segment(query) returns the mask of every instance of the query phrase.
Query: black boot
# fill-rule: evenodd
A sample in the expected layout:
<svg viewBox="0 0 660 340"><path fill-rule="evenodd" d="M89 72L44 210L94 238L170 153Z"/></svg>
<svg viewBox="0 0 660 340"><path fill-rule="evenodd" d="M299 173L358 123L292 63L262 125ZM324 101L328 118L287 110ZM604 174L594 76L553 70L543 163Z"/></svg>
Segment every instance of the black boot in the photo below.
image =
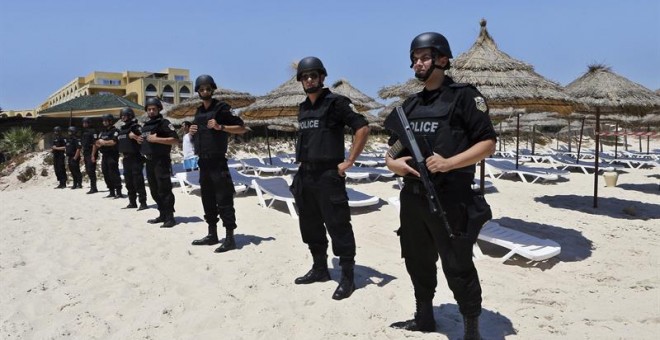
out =
<svg viewBox="0 0 660 340"><path fill-rule="evenodd" d="M154 224L160 223L164 222L164 216L162 212L158 212L160 213L158 217L151 219L147 220L147 223Z"/></svg>
<svg viewBox="0 0 660 340"><path fill-rule="evenodd" d="M226 237L223 242L214 252L219 253L223 253L237 248L236 247L234 236L234 229L232 229L225 227L226 231Z"/></svg>
<svg viewBox="0 0 660 340"><path fill-rule="evenodd" d="M330 280L330 276L327 265L327 254L318 254L313 256L313 260L314 262L312 267L307 273L302 276L295 279L294 282L296 284L310 284L316 282L325 282Z"/></svg>
<svg viewBox="0 0 660 340"><path fill-rule="evenodd" d="M214 245L220 242L219 241L217 234L217 225L215 224L209 224L208 227L208 235L200 239L192 241L192 245Z"/></svg>
<svg viewBox="0 0 660 340"><path fill-rule="evenodd" d="M163 224L159 227L162 228L171 228L175 226L176 225L176 221L173 215L173 211L169 213L165 214Z"/></svg>
<svg viewBox="0 0 660 340"><path fill-rule="evenodd" d="M56 187L54 188L57 189L61 189L66 188L66 182L64 182L60 181L59 185Z"/></svg>
<svg viewBox="0 0 660 340"><path fill-rule="evenodd" d="M464 326L464 340L481 340L479 329L479 316L469 317L463 316Z"/></svg>
<svg viewBox="0 0 660 340"><path fill-rule="evenodd" d="M435 320L433 315L433 311L432 300L422 301L416 300L416 312L414 316L414 319L405 321L397 322L393 323L391 327L410 331L427 332L434 332L436 329L436 325Z"/></svg>
<svg viewBox="0 0 660 340"><path fill-rule="evenodd" d="M121 187L117 189L116 188L116 192L115 199L122 198L126 197L122 194Z"/></svg>
<svg viewBox="0 0 660 340"><path fill-rule="evenodd" d="M90 189L87 193L87 194L91 194L99 192L98 191L95 185L92 185Z"/></svg>
<svg viewBox="0 0 660 340"><path fill-rule="evenodd" d="M137 204L136 204L135 200L129 200L129 204L124 208L128 209L133 208L137 208Z"/></svg>
<svg viewBox="0 0 660 340"><path fill-rule="evenodd" d="M339 284L331 297L335 300L341 300L350 297L355 289L354 278L354 266L351 262L351 264L342 265L342 276Z"/></svg>
<svg viewBox="0 0 660 340"><path fill-rule="evenodd" d="M137 211L141 211L142 210L148 209L148 207L146 201L141 201L139 207L138 206Z"/></svg>
<svg viewBox="0 0 660 340"><path fill-rule="evenodd" d="M109 191L108 195L103 198L112 198L116 197L115 194L115 190L113 189L109 189Z"/></svg>

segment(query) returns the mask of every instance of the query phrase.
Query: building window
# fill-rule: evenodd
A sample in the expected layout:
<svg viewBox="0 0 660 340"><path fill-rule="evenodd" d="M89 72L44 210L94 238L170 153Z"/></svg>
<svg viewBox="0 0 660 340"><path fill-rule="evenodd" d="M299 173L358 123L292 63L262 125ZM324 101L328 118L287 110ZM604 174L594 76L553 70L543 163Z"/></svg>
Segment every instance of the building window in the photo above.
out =
<svg viewBox="0 0 660 340"><path fill-rule="evenodd" d="M121 81L120 80L106 79L98 79L97 82L97 84L106 85L120 85L121 83Z"/></svg>
<svg viewBox="0 0 660 340"><path fill-rule="evenodd" d="M185 80L185 76L181 75L175 75L175 77L174 75L175 81L183 81Z"/></svg>

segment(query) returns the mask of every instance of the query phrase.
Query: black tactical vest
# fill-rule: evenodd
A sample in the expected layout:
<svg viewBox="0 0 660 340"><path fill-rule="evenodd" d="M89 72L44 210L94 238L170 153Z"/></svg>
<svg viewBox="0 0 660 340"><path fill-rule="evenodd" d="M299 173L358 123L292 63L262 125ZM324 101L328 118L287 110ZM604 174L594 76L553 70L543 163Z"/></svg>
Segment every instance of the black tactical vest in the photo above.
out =
<svg viewBox="0 0 660 340"><path fill-rule="evenodd" d="M82 134L81 138L82 150L83 155L91 155L92 149L95 142L98 136L94 130L92 129L85 129Z"/></svg>
<svg viewBox="0 0 660 340"><path fill-rule="evenodd" d="M144 123L141 130L142 134L141 134L144 139L141 145L141 154L148 156L162 156L166 155L169 156L171 151L171 146L159 143L151 143L147 141L147 136L155 133L157 137L170 137L161 135L166 128L170 125L168 120L163 119L162 115L159 114L156 118L152 118Z"/></svg>
<svg viewBox="0 0 660 340"><path fill-rule="evenodd" d="M340 163L344 158L344 139L343 126L338 126L334 128L328 128L329 111L333 103L339 96L333 93L329 93L321 99L323 101L316 108L301 110L298 117L299 127L296 151L296 159L301 162L335 162Z"/></svg>
<svg viewBox="0 0 660 340"><path fill-rule="evenodd" d="M134 140L129 138L129 134L134 128L135 124L137 124L137 120L134 119L128 122L127 122L121 126L119 130L118 141L118 149L120 153L127 154L138 154L140 151L140 145Z"/></svg>
<svg viewBox="0 0 660 340"><path fill-rule="evenodd" d="M79 144L79 143L78 139L69 137L71 138L67 139L65 148L65 152L68 157L72 157L75 156L76 150Z"/></svg>
<svg viewBox="0 0 660 340"><path fill-rule="evenodd" d="M60 137L56 136L53 141L53 146L58 147L65 147L67 143L67 139L63 137L59 136ZM56 150L53 153L55 157L62 157L65 155L65 151Z"/></svg>
<svg viewBox="0 0 660 340"><path fill-rule="evenodd" d="M210 119L215 119L219 112L224 106L212 101L215 105L206 112L200 112L201 108L198 108L192 123L193 124L197 125L197 132L193 137L194 149L195 153L201 158L206 158L225 157L228 145L228 133L208 128L207 124Z"/></svg>
<svg viewBox="0 0 660 340"><path fill-rule="evenodd" d="M99 135L99 139L102 140L106 141L113 140L116 135L118 134L118 131L114 126L110 128L103 130ZM110 154L110 155L114 154L118 155L118 147L116 142L115 145L111 146L103 146L99 148L99 151L103 154Z"/></svg>
<svg viewBox="0 0 660 340"><path fill-rule="evenodd" d="M461 94L461 88L470 86L466 84L452 83L451 85L443 87L439 97L427 104L423 103L422 98L416 97L404 105L404 112L410 112L408 119L419 146L426 158L434 152L445 158L449 158L466 150L471 146L466 133L464 124L460 117L462 110L457 104ZM453 171L474 173L476 166L472 165Z"/></svg>

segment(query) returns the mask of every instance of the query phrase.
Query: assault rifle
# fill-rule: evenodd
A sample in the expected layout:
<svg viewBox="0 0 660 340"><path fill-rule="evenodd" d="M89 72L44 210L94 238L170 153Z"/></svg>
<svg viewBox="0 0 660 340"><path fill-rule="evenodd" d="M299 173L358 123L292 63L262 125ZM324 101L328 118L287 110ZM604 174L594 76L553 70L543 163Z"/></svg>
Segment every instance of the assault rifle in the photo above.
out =
<svg viewBox="0 0 660 340"><path fill-rule="evenodd" d="M399 145L395 144L388 152L392 158L396 158L396 154L404 148L408 149L412 154L413 161L416 163L420 178L425 189L427 198L431 212L439 217L450 238L455 238L447 219L446 214L440 202L432 182L425 164L425 158L422 154L403 109L400 105L395 108L396 114L390 114L384 122L384 126L397 134Z"/></svg>

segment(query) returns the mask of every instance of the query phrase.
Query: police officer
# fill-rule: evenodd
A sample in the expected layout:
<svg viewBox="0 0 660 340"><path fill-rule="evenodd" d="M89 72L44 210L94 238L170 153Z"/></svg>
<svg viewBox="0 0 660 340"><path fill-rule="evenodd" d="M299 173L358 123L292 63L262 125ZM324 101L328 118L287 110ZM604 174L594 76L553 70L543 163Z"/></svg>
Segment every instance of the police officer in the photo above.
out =
<svg viewBox="0 0 660 340"><path fill-rule="evenodd" d="M99 137L95 143L95 148L92 153L92 161L96 161L96 150L99 150L103 157L101 165L102 171L106 185L109 189L109 193L106 197L120 198L124 197L121 191L121 179L118 166L119 154L117 143L118 139L118 131L114 126L114 118L112 114L104 114L102 117L102 121L104 128L99 135Z"/></svg>
<svg viewBox="0 0 660 340"><path fill-rule="evenodd" d="M351 110L349 98L333 93L322 85L327 73L320 59L313 57L306 57L299 61L297 68L297 79L301 84L308 97L299 106L299 128L296 149L296 160L301 164L291 186L299 212L299 224L303 242L309 247L313 260L313 265L310 271L294 280L295 284L306 284L326 281L330 279L327 263L327 254L328 240L326 236L326 227L332 241L332 249L334 254L339 257L339 263L342 268L341 281L331 297L337 301L349 297L355 289L354 278L354 261L356 246L352 228L345 184L345 171L351 167L364 148L369 132L368 123L363 116ZM352 128L355 132L355 138L348 159L344 159L344 126Z"/></svg>
<svg viewBox="0 0 660 340"><path fill-rule="evenodd" d="M144 163L144 159L140 151L141 147L135 139L128 136L132 133L135 137L140 134L140 126L137 121L134 111L129 107L124 107L120 112L120 120L125 123L120 127L118 135L118 150L123 156L123 168L126 188L128 193L129 203L125 208L139 208L136 210L143 210L148 208L146 202L146 194L143 171ZM140 206L138 207L136 201L139 196Z"/></svg>
<svg viewBox="0 0 660 340"><path fill-rule="evenodd" d="M51 151L53 154L53 162L55 174L59 184L55 189L61 189L66 187L67 176L66 174L65 159L66 139L61 134L61 127L55 126L53 130L54 136Z"/></svg>
<svg viewBox="0 0 660 340"><path fill-rule="evenodd" d="M408 164L409 156L386 156L386 162L389 169L404 178L404 186L400 195L401 204L399 237L406 268L411 278L417 305L414 319L395 323L391 326L414 331L431 332L436 329L432 303L437 283L436 264L439 255L445 277L458 305L464 320L465 339L479 339L478 318L481 311L481 289L477 272L472 259L472 249L480 227L473 223L474 193L471 189L476 163L491 154L495 149L496 134L488 115L488 108L482 95L471 85L456 83L444 73L450 66L452 55L448 41L440 33L428 32L419 35L413 39L410 49L411 66L417 78L424 82L425 86L422 91L409 97L402 106L407 115L417 142L426 154L426 166L431 174L434 186L445 212L454 238L450 237L449 232L441 226L441 219L430 211L424 188L419 179L419 172ZM389 144L394 143L398 136L394 135Z"/></svg>
<svg viewBox="0 0 660 340"><path fill-rule="evenodd" d="M97 132L91 128L91 123L90 118L86 117L82 119L83 129L81 139L83 159L84 159L85 170L90 182L90 189L86 194L92 194L98 192L96 184L97 180L96 173L96 162L91 160L97 158L97 152L92 158L94 146L98 136Z"/></svg>
<svg viewBox="0 0 660 340"><path fill-rule="evenodd" d="M140 135L133 133L128 134L141 145L141 153L146 157L146 166L147 178L150 191L152 197L157 204L159 216L146 222L153 224L162 223L161 228L170 228L177 224L174 217L174 208L175 198L172 192L171 175L171 161L170 154L172 145L178 144L178 136L171 123L160 114L163 107L162 104L158 98L150 98L146 100L145 106L149 119L143 124Z"/></svg>
<svg viewBox="0 0 660 340"><path fill-rule="evenodd" d="M76 136L77 130L75 126L68 127L69 137L67 140L65 150L69 171L73 179L73 185L71 189L75 189L82 188L82 175L80 170L80 166L81 150L82 146L80 140Z"/></svg>
<svg viewBox="0 0 660 340"><path fill-rule="evenodd" d="M225 102L212 98L213 92L217 87L212 77L208 75L200 75L195 82L195 90L202 100L202 104L197 109L193 122L188 131L193 137L194 151L199 157L200 182L202 202L205 214L204 218L208 225L208 235L191 243L195 245L213 245L219 243L217 231L218 214L226 231L226 236L222 244L214 251L220 253L235 249L234 231L237 227L235 213L233 196L235 192L226 157L229 134L242 134L246 132L242 119L232 114L230 105Z"/></svg>

